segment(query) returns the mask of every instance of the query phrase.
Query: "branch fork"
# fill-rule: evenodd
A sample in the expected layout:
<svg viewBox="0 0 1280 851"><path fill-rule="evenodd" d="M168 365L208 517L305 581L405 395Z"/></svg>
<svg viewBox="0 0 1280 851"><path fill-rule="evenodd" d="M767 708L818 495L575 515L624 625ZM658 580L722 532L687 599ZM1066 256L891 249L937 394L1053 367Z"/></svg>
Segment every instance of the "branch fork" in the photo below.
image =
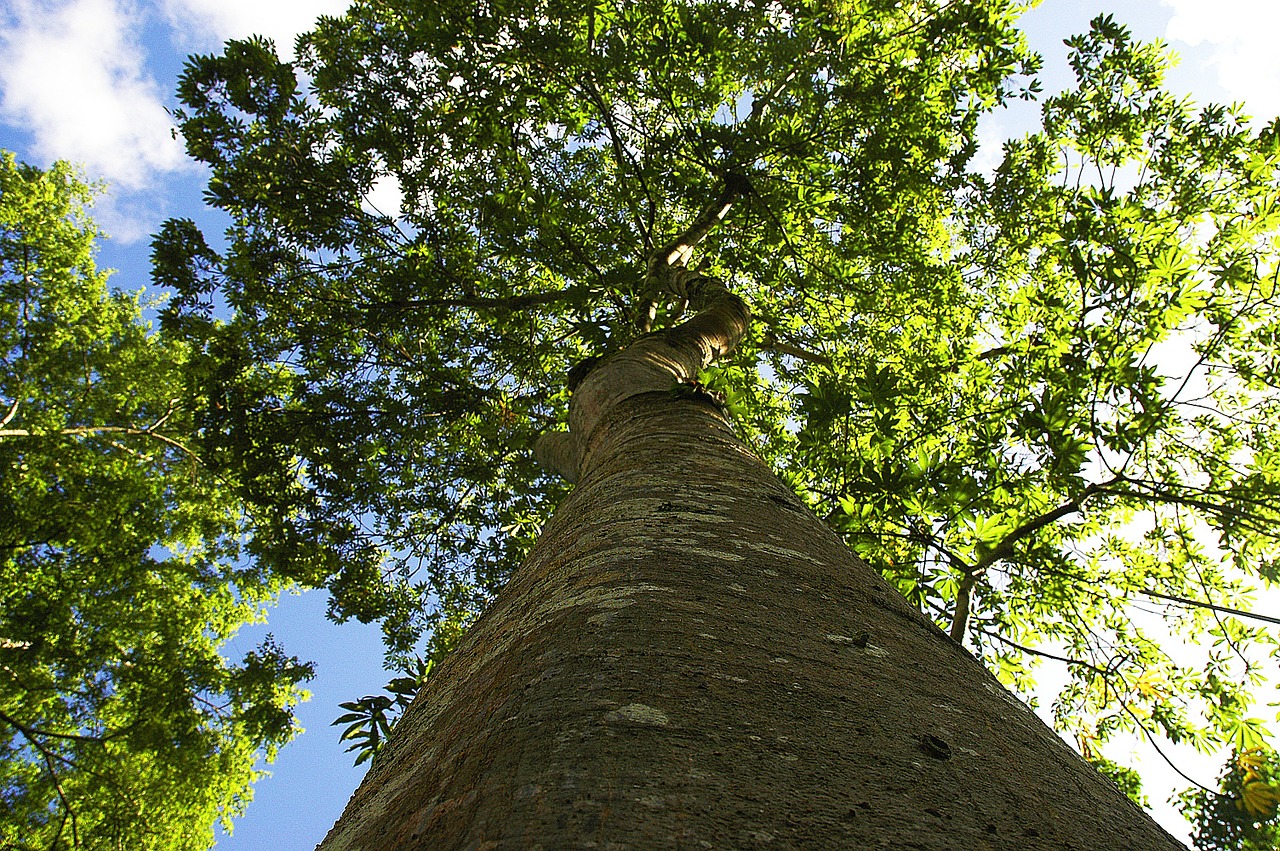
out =
<svg viewBox="0 0 1280 851"><path fill-rule="evenodd" d="M750 186L744 181L730 181L711 204L704 208L682 235L650 254L644 298L639 313L642 336L624 349L593 364L574 390L570 406L569 431L543 434L534 445L535 455L544 466L572 483L584 476L584 452L592 433L603 417L621 401L643 393L669 390L673 384L695 380L700 371L732 351L750 326L750 312L745 302L717 280L687 267L697 244L726 217L734 201ZM651 331L659 293L686 300L697 312L691 318L658 334Z"/></svg>

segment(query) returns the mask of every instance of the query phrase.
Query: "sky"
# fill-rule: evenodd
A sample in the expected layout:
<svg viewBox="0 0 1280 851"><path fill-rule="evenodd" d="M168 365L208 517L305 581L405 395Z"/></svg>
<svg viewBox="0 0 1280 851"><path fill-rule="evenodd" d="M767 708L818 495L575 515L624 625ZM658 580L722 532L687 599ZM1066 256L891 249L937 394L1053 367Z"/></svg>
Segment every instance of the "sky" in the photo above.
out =
<svg viewBox="0 0 1280 851"><path fill-rule="evenodd" d="M21 160L44 167L59 159L81 164L87 177L105 184L93 215L109 237L100 248L99 265L117 270L113 284L132 291L148 284L148 239L168 217L193 217L212 238L224 225L218 214L202 207L203 168L187 160L170 118L177 78L188 54L215 52L225 39L260 34L271 38L287 57L298 33L308 30L317 16L341 14L345 0L0 0L0 147L15 151ZM286 748L256 789L255 800L230 837L219 832L220 851L289 851L313 848L335 820L361 777L329 722L340 713L338 703L378 691L387 678L381 669L381 648L377 628L327 623L323 596L316 593L286 597L265 625L244 630L226 650L234 658L253 648L268 630L292 653L317 664L311 699L298 713L306 732ZM1280 114L1280 55L1273 43L1280 26L1280 4L1269 0L1046 0L1022 19L1033 45L1044 54L1046 91L1054 91L1070 82L1062 39L1085 30L1092 16L1109 12L1141 39L1164 39L1182 60L1168 78L1168 87L1199 102L1242 102L1260 122ZM1035 107L988 118L981 127L997 153L999 139L1030 130ZM1149 780L1159 760L1152 753L1138 750L1153 805L1168 796ZM1211 762L1181 759L1179 765L1209 786L1219 769ZM1156 806L1156 817L1186 842L1187 826L1170 806Z"/></svg>

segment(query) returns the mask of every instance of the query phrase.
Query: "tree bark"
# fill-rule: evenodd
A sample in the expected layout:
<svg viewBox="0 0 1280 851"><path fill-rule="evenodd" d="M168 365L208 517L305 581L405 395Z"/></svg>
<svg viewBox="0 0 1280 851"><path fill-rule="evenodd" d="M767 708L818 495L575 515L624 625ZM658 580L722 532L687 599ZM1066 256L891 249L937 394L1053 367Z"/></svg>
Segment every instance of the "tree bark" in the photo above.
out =
<svg viewBox="0 0 1280 851"><path fill-rule="evenodd" d="M530 558L419 694L321 848L327 851L424 849L899 848L942 849L1177 849L1181 846L1068 747L973 658L860 561L737 439L717 406L704 396L661 389L682 367L617 392L625 370L599 369L583 383L609 383L608 402L574 418L578 485L548 524Z"/></svg>

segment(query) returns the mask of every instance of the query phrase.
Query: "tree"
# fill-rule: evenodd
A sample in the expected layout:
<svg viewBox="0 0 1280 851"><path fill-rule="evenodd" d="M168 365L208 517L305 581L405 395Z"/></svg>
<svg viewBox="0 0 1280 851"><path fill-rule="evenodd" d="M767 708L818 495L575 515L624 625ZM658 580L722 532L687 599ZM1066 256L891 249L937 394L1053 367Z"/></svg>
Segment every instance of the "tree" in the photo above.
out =
<svg viewBox="0 0 1280 851"><path fill-rule="evenodd" d="M42 171L0 154L0 277L4 368L0 379L0 609L0 844L7 848L204 848L212 842L212 824L240 813L249 799L259 757L269 758L295 733L290 707L304 695L297 686L312 670L268 641L236 662L222 658L218 648L282 588L282 582L237 561L246 523L238 499L195 450L194 405L185 392L186 347L148 332L138 295L110 291L92 256L98 232L84 211L93 193L65 163Z"/></svg>
<svg viewBox="0 0 1280 851"><path fill-rule="evenodd" d="M1247 615L1250 583L1275 580L1277 489L1274 343L1277 130L1250 131L1237 111L1180 103L1159 89L1165 58L1104 17L1073 43L1077 88L1045 101L1043 131L1006 144L1004 164L991 176L972 170L978 117L1011 97L1035 95L1034 68L1006 3L652 3L446 6L361 2L300 40L296 70L260 41L232 42L221 56L193 57L182 82L180 123L192 154L212 167L209 199L234 217L225 255L214 254L189 224L173 222L159 240L161 276L178 283L167 326L199 345L212 333L243 341L249 362L288 365L294 382L284 403L252 406L220 432L231 452L273 439L297 452L316 497L297 521L339 529L350 563L325 576L336 617L382 618L393 665L409 663L415 640L439 626L431 656L515 573L564 487L530 465L534 439L569 418L563 375L571 386L710 302L688 278L693 244L705 238L696 280L720 280L754 315L748 334L698 379L723 398L744 441L820 516L914 605L990 664L1004 682L1029 696L1037 656L1065 659L1073 677L1054 708L1085 756L1140 797L1134 773L1102 756L1106 740L1121 730L1210 748L1266 738L1251 695L1276 640ZM1170 631L1214 640L1205 660L1174 656L1135 612L1134 602L1161 610ZM376 211L364 199L387 179L403 192L399 211ZM542 441L549 460L580 444ZM236 309L228 320L211 318L215 297ZM376 729L368 706L353 731Z"/></svg>
<svg viewBox="0 0 1280 851"><path fill-rule="evenodd" d="M747 847L760 844L860 848L904 844L916 847L1177 848L1177 844L1003 688L978 663L853 554L735 438L718 400L686 384L716 358L732 352L751 320L744 302L708 278L663 258L684 256L696 235L655 252L654 274L700 308L690 320L639 340L598 363L574 390L569 432L543 437L539 454L577 483L526 561L411 706L322 848L594 847Z"/></svg>

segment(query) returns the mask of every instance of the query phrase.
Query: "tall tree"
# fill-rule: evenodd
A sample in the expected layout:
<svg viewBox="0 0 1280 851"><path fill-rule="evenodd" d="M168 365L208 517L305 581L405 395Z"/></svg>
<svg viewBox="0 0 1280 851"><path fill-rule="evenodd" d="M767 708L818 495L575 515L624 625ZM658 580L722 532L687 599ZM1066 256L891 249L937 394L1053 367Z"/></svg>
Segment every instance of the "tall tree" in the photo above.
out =
<svg viewBox="0 0 1280 851"><path fill-rule="evenodd" d="M0 152L0 351L4 360L0 376L0 558L0 846L7 848L206 848L213 842L212 824L243 812L261 756L270 759L294 731L291 709L312 671L269 641L235 662L222 658L218 648L280 590L283 582L237 560L244 522L240 500L196 453L195 405L185 394L186 347L148 332L138 295L112 291L92 258L98 232L84 211L93 193L65 163L40 171Z"/></svg>
<svg viewBox="0 0 1280 851"><path fill-rule="evenodd" d="M527 561L420 694L321 848L336 851L362 848L579 847L752 847L762 845L868 848L907 844L919 848L1044 847L1174 849L1179 845L1061 741L975 661L852 553L735 437L720 402L688 383L715 359L731 353L750 322L745 302L681 263L699 228L654 256L655 277L699 307L692 319L637 341L599 362L574 389L569 432L543 436L538 454L578 485L549 523ZM708 210L708 221L725 211L721 202Z"/></svg>
<svg viewBox="0 0 1280 851"><path fill-rule="evenodd" d="M1055 709L1086 757L1140 796L1133 773L1104 759L1102 745L1119 730L1245 753L1266 745L1250 696L1275 637L1244 617L1251 582L1276 580L1275 252L1277 132L1253 133L1233 110L1180 103L1159 89L1165 58L1105 18L1073 43L1077 88L1045 102L1043 131L1009 143L993 176L971 171L979 116L1013 96L1034 94L1033 68L1006 2L648 3L438 5L359 3L299 41L297 69L260 41L232 42L221 56L194 57L183 80L181 123L192 154L211 165L210 199L234 217L225 256L214 255L189 223L172 222L158 240L159 275L178 285L168 326L194 343L234 339L242 363L288 365L288 398L260 404L224 369L208 397L228 400L217 432L230 463L272 440L300 458L314 496L289 528L331 531L346 560L326 575L335 616L384 620L393 664L406 663L422 631L451 636L514 572L564 488L530 462L534 438L571 419L566 388L716 300L698 281L719 280L755 317L732 351L668 375L721 394L745 443L912 604L989 663L1005 683L1029 695L1037 655L1066 659L1073 674ZM1178 656L1135 616L1135 603L1163 610L1170 632L1212 638L1207 660ZM582 436L542 441L544 455L576 479ZM403 193L399 210L377 211L366 199L389 180ZM375 730L386 701L355 711L354 732ZM694 273L690 246L706 238Z"/></svg>

